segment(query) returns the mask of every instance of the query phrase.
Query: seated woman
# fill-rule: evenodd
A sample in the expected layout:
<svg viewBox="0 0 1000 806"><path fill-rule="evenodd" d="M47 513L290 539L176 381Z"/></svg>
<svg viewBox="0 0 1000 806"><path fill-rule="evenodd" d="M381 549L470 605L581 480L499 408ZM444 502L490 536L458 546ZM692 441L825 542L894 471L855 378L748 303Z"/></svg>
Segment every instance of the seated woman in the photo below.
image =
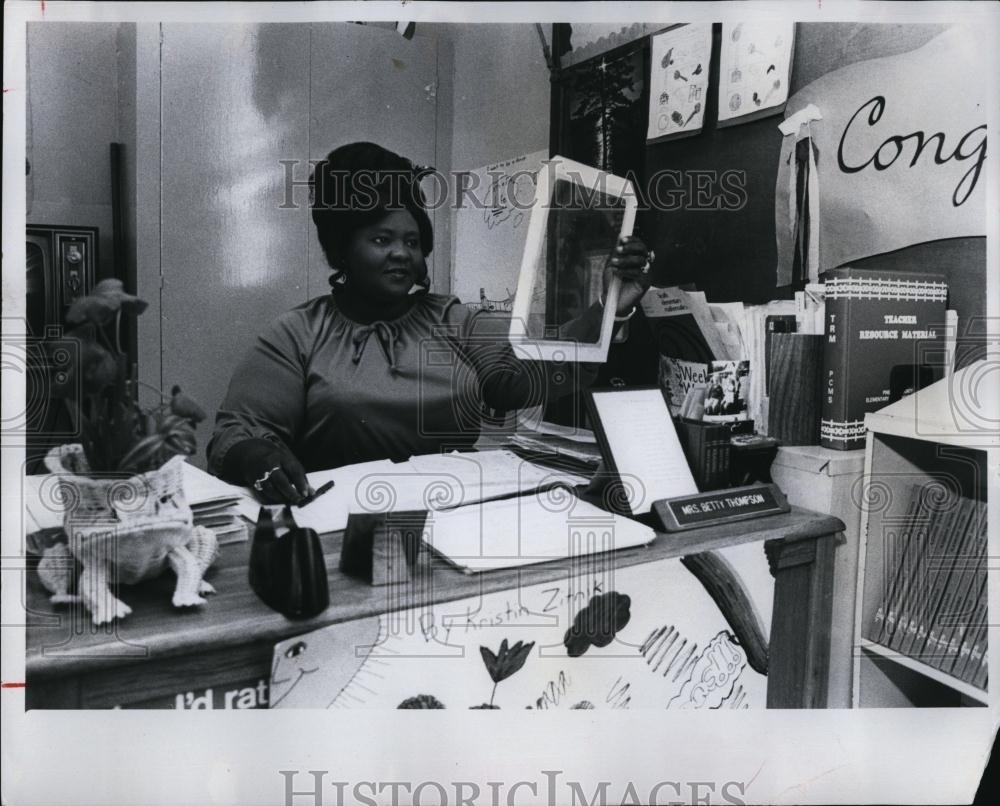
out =
<svg viewBox="0 0 1000 806"><path fill-rule="evenodd" d="M546 397L574 392L551 366L516 360L506 338L509 320L487 312L472 312L455 297L430 293L425 259L433 248L433 233L415 168L409 161L373 143L353 143L334 150L315 167L312 178L312 216L332 277L332 293L309 301L281 315L266 327L236 370L217 418L208 453L210 470L233 483L255 486L268 501L294 502L311 492L305 472L378 459L404 460L412 455L471 447L479 437L484 406L507 411L541 403ZM629 313L649 285L647 247L637 238L622 239L608 265L622 277L618 314ZM568 332L599 326L601 310L597 306L566 326Z"/></svg>

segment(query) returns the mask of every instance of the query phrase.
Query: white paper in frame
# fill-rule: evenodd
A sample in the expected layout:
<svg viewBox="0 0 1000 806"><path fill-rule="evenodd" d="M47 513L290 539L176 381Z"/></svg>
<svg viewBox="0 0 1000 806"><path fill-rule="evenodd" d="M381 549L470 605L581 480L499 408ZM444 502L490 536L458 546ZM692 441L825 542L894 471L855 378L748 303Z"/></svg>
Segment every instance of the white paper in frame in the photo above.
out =
<svg viewBox="0 0 1000 806"><path fill-rule="evenodd" d="M622 481L625 503L632 515L649 513L654 501L677 496L697 494L698 490L672 420L663 391L658 387L592 389L589 394L593 427L606 464Z"/></svg>
<svg viewBox="0 0 1000 806"><path fill-rule="evenodd" d="M512 313L509 339L517 358L533 360L604 363L611 340L620 288L619 277L612 277L600 316L600 333L585 341L580 331L572 333L574 327L599 315L594 308L601 290L601 273L620 236L632 235L638 199L629 180L557 155L543 164L539 172L534 203L531 212ZM569 205L560 197L569 193Z"/></svg>

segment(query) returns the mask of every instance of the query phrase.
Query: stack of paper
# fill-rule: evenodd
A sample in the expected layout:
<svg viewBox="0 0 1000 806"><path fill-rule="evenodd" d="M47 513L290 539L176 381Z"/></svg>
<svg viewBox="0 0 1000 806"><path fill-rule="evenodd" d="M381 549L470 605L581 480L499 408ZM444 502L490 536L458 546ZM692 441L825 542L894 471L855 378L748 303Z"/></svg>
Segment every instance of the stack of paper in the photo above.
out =
<svg viewBox="0 0 1000 806"><path fill-rule="evenodd" d="M794 300L776 300L763 305L747 306L743 317L739 322L739 328L743 342L746 347L746 357L750 362L750 386L748 398L748 416L755 421L757 431L762 434L767 434L767 423L766 400L767 396L765 372L762 371L766 364L765 346L766 342L766 317L772 315L796 315L796 304Z"/></svg>
<svg viewBox="0 0 1000 806"><path fill-rule="evenodd" d="M247 539L248 535L245 522L240 518L242 504L249 501L252 520L256 519L258 505L254 502L248 490L227 483L185 462L184 469L184 485L186 498L192 510L194 523L212 529L221 543L229 543ZM58 488L58 478L52 474L24 475L23 494L25 518L25 533L30 534L47 529L62 528L64 513Z"/></svg>
<svg viewBox="0 0 1000 806"><path fill-rule="evenodd" d="M185 494L193 515L194 524L208 528L214 531L220 544L244 541L249 537L245 522L241 518L241 503L252 500L247 489L229 484L186 462L184 468L184 482ZM256 504L254 504L254 520L256 517Z"/></svg>
<svg viewBox="0 0 1000 806"><path fill-rule="evenodd" d="M687 307L705 338L716 360L738 360L743 358L741 345L738 338L731 331L729 324L729 309L720 304L715 305L715 311L708 303L704 291L685 291L678 288L678 293L682 294L687 301Z"/></svg>
<svg viewBox="0 0 1000 806"><path fill-rule="evenodd" d="M589 479L601 463L601 454L598 445L579 442L561 437L530 432L526 433L511 434L509 441L512 450L518 455L544 466L567 471Z"/></svg>
<svg viewBox="0 0 1000 806"><path fill-rule="evenodd" d="M63 523L63 509L60 503L60 497L56 489L57 481L51 474L24 475L22 491L25 517L25 533L28 534L47 529L61 528Z"/></svg>

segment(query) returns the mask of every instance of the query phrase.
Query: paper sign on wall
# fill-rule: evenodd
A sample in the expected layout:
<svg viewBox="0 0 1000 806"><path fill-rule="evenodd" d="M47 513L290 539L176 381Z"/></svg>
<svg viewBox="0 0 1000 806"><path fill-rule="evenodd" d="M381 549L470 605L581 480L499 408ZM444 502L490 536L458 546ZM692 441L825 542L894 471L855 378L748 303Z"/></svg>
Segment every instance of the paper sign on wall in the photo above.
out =
<svg viewBox="0 0 1000 806"><path fill-rule="evenodd" d="M650 107L647 141L695 133L703 127L712 43L712 28L710 23L686 25L654 36L651 41Z"/></svg>
<svg viewBox="0 0 1000 806"><path fill-rule="evenodd" d="M790 98L785 112L790 117L814 103L823 118L809 123L819 177L819 270L826 270L856 259L938 239L985 235L986 231L986 84L974 79L984 73L988 51L976 29L955 25L912 52L853 64L822 76ZM776 220L788 220L788 206L794 204L787 187L787 175L779 173L775 191L786 207L776 211Z"/></svg>
<svg viewBox="0 0 1000 806"><path fill-rule="evenodd" d="M476 304L491 310L510 311L523 253L528 224L528 215L534 200L537 173L549 152L542 150L472 170L461 176L457 199L462 206L455 209L455 254L453 264L452 291L463 303Z"/></svg>

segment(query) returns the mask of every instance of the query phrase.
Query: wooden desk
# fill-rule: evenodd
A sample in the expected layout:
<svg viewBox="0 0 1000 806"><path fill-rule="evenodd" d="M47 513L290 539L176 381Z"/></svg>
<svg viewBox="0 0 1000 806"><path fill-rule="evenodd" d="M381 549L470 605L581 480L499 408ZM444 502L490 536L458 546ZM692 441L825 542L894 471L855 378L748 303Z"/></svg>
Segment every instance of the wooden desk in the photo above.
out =
<svg viewBox="0 0 1000 806"><path fill-rule="evenodd" d="M120 593L134 612L120 623L95 629L83 607L53 608L34 571L28 571L27 611L26 706L30 708L191 707L211 689L215 707L251 702L265 705L273 648L275 642L331 624L425 604L426 589L408 584L376 589L342 575L337 569L342 535L324 536L330 582L330 608L315 618L292 622L261 604L247 582L248 544L227 545L208 577L218 591L202 609L177 611L169 604L174 580L171 574ZM835 538L844 526L839 519L795 508L790 513L722 527L710 527L680 536L660 534L650 546L619 550L614 556L617 567L678 557L748 542L762 543L776 581L769 654L767 707L826 707ZM432 599L438 603L518 587L523 575L513 569L468 576L439 561L434 561ZM530 583L546 582L566 576L560 565L532 567Z"/></svg>

